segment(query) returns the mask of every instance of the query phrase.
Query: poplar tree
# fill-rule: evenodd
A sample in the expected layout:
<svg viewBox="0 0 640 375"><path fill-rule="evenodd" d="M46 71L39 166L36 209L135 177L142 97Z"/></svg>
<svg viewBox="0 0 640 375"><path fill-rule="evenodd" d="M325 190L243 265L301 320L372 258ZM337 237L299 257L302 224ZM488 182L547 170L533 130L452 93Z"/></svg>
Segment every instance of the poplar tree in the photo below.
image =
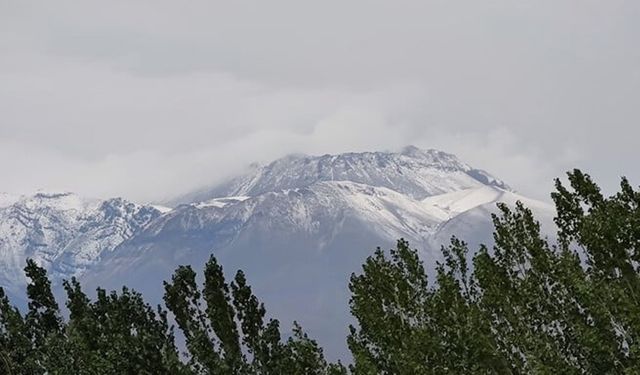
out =
<svg viewBox="0 0 640 375"><path fill-rule="evenodd" d="M379 249L364 264L362 273L351 277L351 310L358 323L357 327L352 327L348 342L354 357L352 369L355 374L439 374L454 373L545 374L550 373L575 374L638 373L640 368L640 195L623 177L618 194L605 198L590 177L578 170L568 173L569 188L557 179L552 195L557 211L558 240L554 245L541 235L540 226L529 209L518 202L514 208L499 203L499 214L493 215L495 244L490 248L483 246L471 255L466 243L454 238L449 246L443 248L443 261L437 264L434 281L430 285L416 250L412 250L406 241L399 241L396 248L387 253Z"/></svg>
<svg viewBox="0 0 640 375"><path fill-rule="evenodd" d="M202 290L197 285L196 274L190 266L181 266L175 272L170 282L165 282L165 303L174 316L176 321L186 340L189 367L195 374L301 374L346 374L346 369L340 364L330 364L325 360L322 349L304 333L299 325L294 324L293 335L286 340L282 339L279 321L275 319L265 320L266 310L264 306L253 293L242 271L238 271L230 285L226 282L222 268L218 263L215 257L211 256L205 266Z"/></svg>

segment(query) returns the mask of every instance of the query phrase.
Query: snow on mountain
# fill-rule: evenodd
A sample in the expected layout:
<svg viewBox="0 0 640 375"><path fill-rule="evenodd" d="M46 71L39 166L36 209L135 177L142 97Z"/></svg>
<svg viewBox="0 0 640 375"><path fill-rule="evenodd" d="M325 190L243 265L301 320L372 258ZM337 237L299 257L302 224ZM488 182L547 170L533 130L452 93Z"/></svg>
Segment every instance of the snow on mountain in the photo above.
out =
<svg viewBox="0 0 640 375"><path fill-rule="evenodd" d="M369 226L386 239L392 241L403 236L419 239L430 235L442 220L442 211L387 188L380 188L347 181L326 181L306 187L267 193L252 197L217 198L204 202L180 206L156 220L123 245L151 243L157 238L163 241L177 237L178 241L199 239L205 243L204 247L213 248L222 238L239 236L243 232L262 232L266 235L280 231L284 233L303 233L311 235L330 236L338 232L346 219L357 220ZM112 256L130 252L119 247ZM315 244L321 250L324 240Z"/></svg>
<svg viewBox="0 0 640 375"><path fill-rule="evenodd" d="M0 208L3 208L11 205L17 202L20 198L20 196L0 192Z"/></svg>
<svg viewBox="0 0 640 375"><path fill-rule="evenodd" d="M348 282L350 274L359 270L364 260L378 246L389 248L401 237L407 239L420 253L429 270L440 257L440 246L449 242L452 228L461 239L472 235L484 241L491 240L490 213L490 208L499 200L513 205L518 196L501 188L485 185L420 200L384 187L377 187L350 181L319 181L304 187L287 189L248 196L210 199L204 202L182 205L159 218L107 256L84 280L91 287L99 285L115 288L125 285L133 286L154 301L161 301L161 282L169 278L178 264L190 264L200 271L210 255L215 254L230 278L237 269L244 269L255 291L265 302L270 313L281 319L285 325L297 320L324 345L329 356L335 358L343 357L346 352L344 339L351 320L348 310ZM475 233L473 220L461 222L455 220L473 211L482 226L482 232ZM546 205L530 201L536 208L548 209Z"/></svg>
<svg viewBox="0 0 640 375"><path fill-rule="evenodd" d="M494 202L501 198L507 191L490 186L480 186L482 187L462 190L425 198L422 202L427 205L440 209L445 214L445 218L448 219L473 208L490 202Z"/></svg>
<svg viewBox="0 0 640 375"><path fill-rule="evenodd" d="M350 181L377 187L385 187L417 199L458 190L488 185L509 189L507 185L502 181L481 170L473 168L459 160L456 156L435 150L422 150L409 145L399 153L381 152L348 153L336 155L310 156L304 155L291 155L277 160L265 166L253 165L248 173L217 186L186 195L172 201L170 205L205 201L214 198L232 196L252 196L274 191L303 187L322 181Z"/></svg>
<svg viewBox="0 0 640 375"><path fill-rule="evenodd" d="M110 251L142 229L162 213L155 207L137 205L120 198L102 201L98 207L80 220L80 225L73 240L66 244L60 254L56 259L52 271L53 276L59 278L82 275L87 269L97 262L104 251Z"/></svg>
<svg viewBox="0 0 640 375"><path fill-rule="evenodd" d="M453 234L473 244L492 241L491 215L498 200L512 205L520 199L546 222L553 216L552 206L517 195L502 181L481 170L472 168L453 155L438 151L407 147L399 153L371 152L316 156L296 155L283 158L264 166L253 166L250 172L219 185L173 200L173 208L142 206L118 199L104 201L84 200L72 194L44 194L27 197L0 197L0 285L24 286L22 271L26 257L33 257L48 268L56 280L74 275L80 275L87 291L99 285L112 290L126 285L142 292L151 303L162 303L162 280L167 280L179 264L190 264L199 271L212 253L217 257L230 278L237 269L244 270L257 295L264 300L270 313L281 319L284 328L296 319L324 345L330 358L342 357L346 352L345 339L350 321L348 284L350 273L359 271L364 260L376 247L389 248L402 236L418 249L429 270L440 257L440 246L447 243Z"/></svg>
<svg viewBox="0 0 640 375"><path fill-rule="evenodd" d="M154 302L161 302L162 281L169 279L178 264L191 264L200 271L210 255L215 254L230 278L237 269L243 269L257 294L266 302L269 310L287 326L294 320L300 321L311 334L320 339L334 357L345 352L344 340L349 322L347 284L350 273L358 270L364 260L376 246L390 247L401 236L423 249L425 241L442 221L440 212L410 197L386 188L370 186L348 181L322 181L306 187L270 192L251 197L213 199L201 204L182 205L162 216L107 255L83 280L89 290L98 285L113 289L130 284Z"/></svg>
<svg viewBox="0 0 640 375"><path fill-rule="evenodd" d="M18 197L0 208L0 285L15 295L23 293L26 281L23 271L27 258L32 258L39 264L48 269L55 283L64 278L81 275L86 269L99 260L103 251L110 251L145 225L160 215L159 211L150 207L137 205L121 199L114 199L103 201L92 199L84 199L72 193L48 193L40 192L34 195Z"/></svg>
<svg viewBox="0 0 640 375"><path fill-rule="evenodd" d="M119 247L100 264L100 269L92 272L91 278L106 282L111 279L120 281L130 273L130 269L144 267L149 254L160 254L191 263L194 256L204 261L211 252L217 253L244 235L257 236L268 242L274 242L278 234L284 239L299 236L310 239L306 246L318 254L344 232L345 223L357 222L359 226L368 227L387 243L403 236L419 240L428 236L441 221L438 210L432 212L430 207L390 189L373 187L348 181L326 181L302 188L267 193L252 197L219 198L200 203L180 206L159 218ZM173 268L153 271L154 275L168 277ZM293 249L285 248L285 252L292 255ZM101 276L102 271L108 275ZM119 269L123 275L118 275Z"/></svg>
<svg viewBox="0 0 640 375"><path fill-rule="evenodd" d="M428 247L435 248L448 243L453 235L468 242L470 250L476 250L481 243L491 247L493 243L493 224L491 215L499 213L497 206L498 202L504 203L513 208L518 200L532 211L536 219L540 222L542 232L553 238L555 225L553 221L556 211L553 205L525 197L515 193L491 186L486 186L478 188L470 189L427 198L422 203L441 209L448 214L449 218L441 223L435 232L428 240Z"/></svg>

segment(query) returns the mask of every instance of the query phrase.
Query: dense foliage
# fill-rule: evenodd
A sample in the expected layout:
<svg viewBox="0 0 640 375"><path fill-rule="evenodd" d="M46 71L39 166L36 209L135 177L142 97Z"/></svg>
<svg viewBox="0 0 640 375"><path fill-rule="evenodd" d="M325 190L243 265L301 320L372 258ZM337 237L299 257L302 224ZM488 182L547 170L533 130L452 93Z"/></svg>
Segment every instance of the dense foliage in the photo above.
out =
<svg viewBox="0 0 640 375"><path fill-rule="evenodd" d="M97 299L91 302L83 292L75 278L64 284L67 294L67 304L70 314L68 323L62 318L45 271L29 259L25 271L31 281L27 288L29 300L28 311L23 317L16 308L10 306L5 294L0 288L0 347L5 371L10 374L176 374L183 372L184 365L180 362L172 330L169 326L166 312L154 309L144 302L141 295L126 288L119 294L113 292L108 294L102 289L97 289Z"/></svg>
<svg viewBox="0 0 640 375"><path fill-rule="evenodd" d="M248 286L243 271L238 271L231 285L226 283L221 267L213 256L206 265L204 275L204 285L202 291L198 290L195 272L188 266L182 266L177 269L170 282L165 282L165 303L175 316L175 320L184 334L189 353L188 368L196 374L280 374L304 375L341 374L346 373L346 369L340 364L328 364L324 358L322 349L304 333L298 324L294 323L293 335L284 342L281 337L278 320L272 319L265 322L265 309Z"/></svg>
<svg viewBox="0 0 640 375"><path fill-rule="evenodd" d="M358 374L439 374L455 373L504 374L541 374L554 373L573 374L640 373L640 193L633 190L626 179L622 180L620 193L605 199L589 176L576 170L569 174L570 188L566 188L558 179L552 197L557 207L558 245L552 247L546 238L541 237L539 224L529 210L519 203L514 210L499 204L501 215L493 215L495 246L491 249L483 247L471 257L465 243L454 238L450 246L443 249L444 261L438 264L435 283L431 286L415 251L402 239L389 255L379 250L365 262L362 275L352 275L350 287L352 292L351 309L359 324L358 328L352 327L348 342L354 356L353 373Z"/></svg>
<svg viewBox="0 0 640 375"><path fill-rule="evenodd" d="M513 208L499 204L500 215L493 215L495 244L471 253L464 242L454 237L450 245L442 249L443 261L438 263L431 283L416 251L403 239L389 253L378 249L365 263L361 274L351 276L351 311L359 325L351 327L347 342L353 355L352 374L597 374L640 373L640 194L623 178L620 192L606 199L589 176L577 170L569 174L570 188L557 181L552 197L557 207L557 240L555 245L541 236L540 225L529 210L519 203ZM167 311L147 305L141 295L124 287L119 293L98 289L95 301L88 298L75 278L63 284L67 295L68 320L62 317L45 271L30 260L24 270L30 281L27 290L29 305L24 315L12 305L0 287L0 373L25 374L347 374L343 365L326 362L322 350L295 322L292 336L282 339L278 320L266 318L265 306L254 295L241 270L229 284L214 256L205 266L201 286L191 266L180 266L164 285L164 301L184 338L186 353L180 353Z"/></svg>
<svg viewBox="0 0 640 375"><path fill-rule="evenodd" d="M119 293L98 289L96 301L90 301L75 278L63 284L67 294L68 321L63 320L45 271L30 259L24 271L31 281L26 289L29 299L28 312L23 316L10 302L0 287L0 373L15 374L276 374L341 374L347 371L341 364L327 364L321 348L295 323L292 336L283 342L280 334L278 321L273 319L264 324L265 308L252 293L242 272L238 272L231 286L226 284L221 268L212 256L205 269L205 280L202 292L198 289L195 274L190 267L178 267L170 283L165 284L165 300L186 339L188 352L181 356L176 346L173 329L168 322L167 312L159 307L155 309L145 302L140 294L125 288Z"/></svg>

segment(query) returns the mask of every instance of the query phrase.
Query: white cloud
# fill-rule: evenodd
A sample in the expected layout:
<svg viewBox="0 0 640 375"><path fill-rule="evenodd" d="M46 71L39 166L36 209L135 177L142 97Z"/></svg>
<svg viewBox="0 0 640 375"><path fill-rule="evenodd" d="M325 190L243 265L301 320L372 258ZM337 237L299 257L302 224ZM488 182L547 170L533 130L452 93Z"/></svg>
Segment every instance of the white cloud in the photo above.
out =
<svg viewBox="0 0 640 375"><path fill-rule="evenodd" d="M612 190L623 173L638 182L640 95L639 3L612 0L512 2L438 1L297 2L193 2L131 1L0 2L0 169L3 174L0 191L31 191L38 188L72 190L95 196L122 195L141 200L154 200L223 178L253 161L267 161L291 152L323 153L356 150L395 149L410 143L456 153L470 164L493 172L529 196L546 197L552 178L575 166L587 169Z"/></svg>

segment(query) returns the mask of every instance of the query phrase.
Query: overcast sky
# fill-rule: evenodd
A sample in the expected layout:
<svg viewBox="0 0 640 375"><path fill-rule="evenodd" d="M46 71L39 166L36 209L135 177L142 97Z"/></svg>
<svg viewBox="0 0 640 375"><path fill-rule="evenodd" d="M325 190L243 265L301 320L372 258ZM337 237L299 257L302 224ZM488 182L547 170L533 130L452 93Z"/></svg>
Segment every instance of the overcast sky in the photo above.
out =
<svg viewBox="0 0 640 375"><path fill-rule="evenodd" d="M490 171L527 195L542 199L548 195L554 177L577 165L593 175L608 191L615 188L621 175L627 175L638 186L640 179L640 1L599 0L409 1L161 1L0 1L0 191L19 193L37 190L69 190L96 197L123 196L144 202L161 199L230 176L252 161L266 161L293 152L317 154L369 150L393 150L409 144L452 152L470 164Z"/></svg>

